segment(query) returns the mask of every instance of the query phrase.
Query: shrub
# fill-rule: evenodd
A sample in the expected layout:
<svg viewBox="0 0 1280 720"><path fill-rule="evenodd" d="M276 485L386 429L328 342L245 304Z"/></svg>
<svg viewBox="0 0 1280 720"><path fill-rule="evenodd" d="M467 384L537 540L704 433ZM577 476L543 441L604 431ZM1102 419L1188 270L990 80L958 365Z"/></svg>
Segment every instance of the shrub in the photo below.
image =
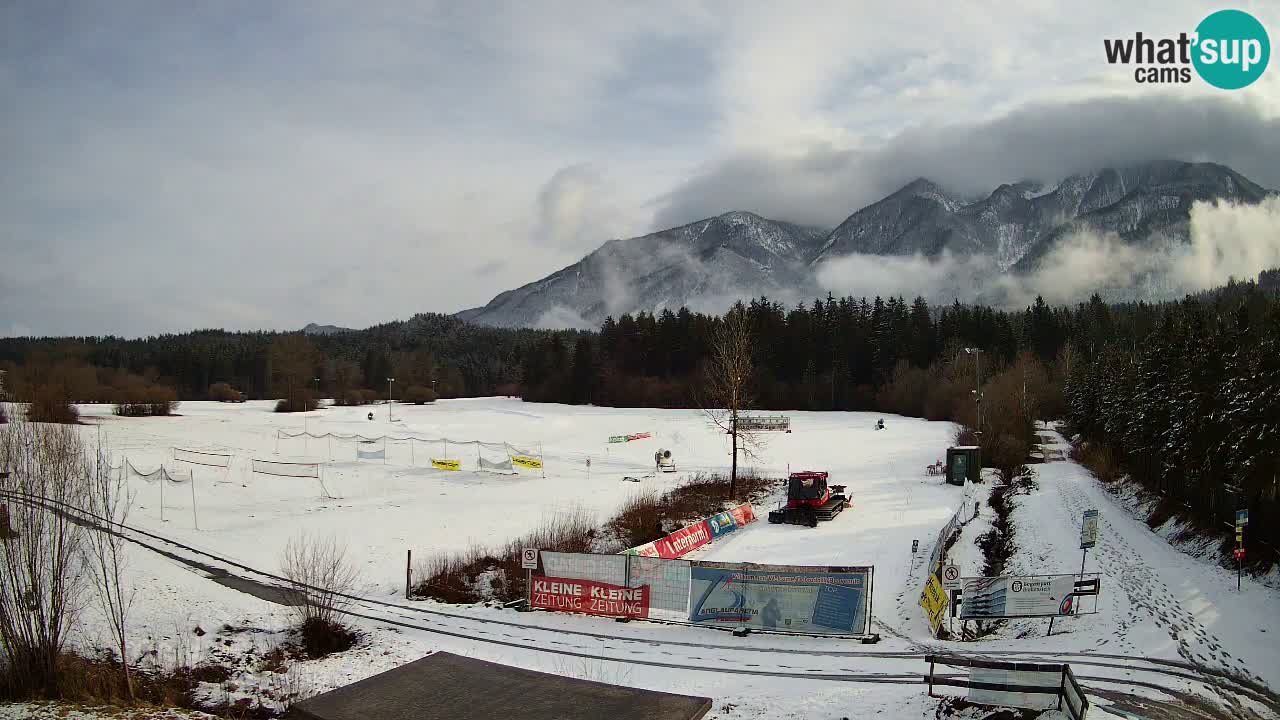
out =
<svg viewBox="0 0 1280 720"><path fill-rule="evenodd" d="M177 398L176 392L171 388L163 386L153 386L147 390L146 396L149 414L153 416L168 416L173 414L179 404Z"/></svg>
<svg viewBox="0 0 1280 720"><path fill-rule="evenodd" d="M78 411L71 403L66 391L62 386L54 384L47 384L37 387L34 391L27 412L27 420L33 422L73 424L78 422Z"/></svg>
<svg viewBox="0 0 1280 720"><path fill-rule="evenodd" d="M278 400L274 411L278 413L303 412L311 411L317 409L319 406L318 402L308 390L297 390L289 397Z"/></svg>
<svg viewBox="0 0 1280 720"><path fill-rule="evenodd" d="M432 556L419 565L418 572L423 579L414 587L415 595L456 603L480 602L489 598L506 601L519 599L525 595L525 575L520 566L520 552L523 547L536 547L549 551L586 553L596 549L598 534L595 517L585 509L575 508L551 516L539 527L499 548L489 548L473 545L463 552ZM617 552L621 546L606 549Z"/></svg>
<svg viewBox="0 0 1280 720"><path fill-rule="evenodd" d="M680 485L660 495L652 491L640 493L627 500L605 527L609 536L618 538L626 547L635 547L664 536L665 532L658 530L660 522L668 527L683 525L718 513L739 501L755 499L767 493L774 481L751 472L739 473L737 484L738 498L729 498L729 479L727 475L716 473L698 473Z"/></svg>
<svg viewBox="0 0 1280 720"><path fill-rule="evenodd" d="M414 385L407 387L400 399L401 402L419 405L435 402L438 398L437 394L431 389L423 386Z"/></svg>
<svg viewBox="0 0 1280 720"><path fill-rule="evenodd" d="M1119 459L1116 454L1108 444L1100 442L1089 441L1072 444L1069 457L1089 469L1103 483L1111 483L1121 478L1123 474Z"/></svg>
<svg viewBox="0 0 1280 720"><path fill-rule="evenodd" d="M211 384L208 390L209 399L220 402L228 402L239 403L245 400L243 393L235 389L229 384L225 382Z"/></svg>
<svg viewBox="0 0 1280 720"><path fill-rule="evenodd" d="M340 621L357 578L357 570L346 557L345 547L334 537L321 538L303 534L289 540L282 555L281 564L283 574L290 583L287 593L291 609L299 621L298 630L302 638L304 650L312 659L350 648L356 640L356 633L345 626Z"/></svg>
<svg viewBox="0 0 1280 720"><path fill-rule="evenodd" d="M176 393L172 388L158 385L145 387L138 383L133 383L117 392L114 410L115 415L128 417L165 416L172 415L178 404Z"/></svg>
<svg viewBox="0 0 1280 720"><path fill-rule="evenodd" d="M360 406L372 403L378 399L378 395L375 391L367 389L350 389L335 398L335 404L339 406Z"/></svg>

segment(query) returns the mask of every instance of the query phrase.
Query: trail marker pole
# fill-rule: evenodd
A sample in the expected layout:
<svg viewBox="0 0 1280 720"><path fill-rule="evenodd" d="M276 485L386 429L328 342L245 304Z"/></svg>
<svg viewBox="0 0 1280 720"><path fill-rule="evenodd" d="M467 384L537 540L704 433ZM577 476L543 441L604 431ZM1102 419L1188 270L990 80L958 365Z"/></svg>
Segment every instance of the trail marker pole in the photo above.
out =
<svg viewBox="0 0 1280 720"><path fill-rule="evenodd" d="M194 474L194 469L190 473L189 481L191 486L193 522L195 530L199 531L197 513Z"/></svg>
<svg viewBox="0 0 1280 720"><path fill-rule="evenodd" d="M1236 548L1234 554L1237 564L1237 591L1241 591L1242 587L1242 562L1245 556L1245 551L1243 543L1243 536L1244 528L1248 523L1248 509L1236 510L1235 516Z"/></svg>
<svg viewBox="0 0 1280 720"><path fill-rule="evenodd" d="M160 489L160 512L162 523L165 522L164 515L164 488L166 481L167 474L164 471L163 466L161 466Z"/></svg>
<svg viewBox="0 0 1280 720"><path fill-rule="evenodd" d="M412 549L407 549L406 568L406 573L405 598L410 600L411 576L411 565Z"/></svg>

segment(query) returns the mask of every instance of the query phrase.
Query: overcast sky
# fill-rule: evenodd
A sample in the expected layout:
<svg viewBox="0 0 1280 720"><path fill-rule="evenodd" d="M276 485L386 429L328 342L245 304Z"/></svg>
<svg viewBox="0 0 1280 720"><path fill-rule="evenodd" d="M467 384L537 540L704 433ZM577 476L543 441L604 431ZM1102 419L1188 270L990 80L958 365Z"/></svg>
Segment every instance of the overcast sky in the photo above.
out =
<svg viewBox="0 0 1280 720"><path fill-rule="evenodd" d="M0 5L0 334L144 334L204 327L297 329L309 321L359 327L427 311L456 312L574 262L600 243L740 208L795 222L829 225L921 174L965 193L1026 177L1057 178L1075 170L1160 156L1224 162L1269 187L1280 187L1280 66L1243 91L1217 91L1204 84L1145 86L1104 60L1102 38L1190 32L1207 13L1226 6L1250 10L1278 39L1280 7L1254 2L1073 3L1039 0L973 3L897 2L493 2L170 2L17 0Z"/></svg>

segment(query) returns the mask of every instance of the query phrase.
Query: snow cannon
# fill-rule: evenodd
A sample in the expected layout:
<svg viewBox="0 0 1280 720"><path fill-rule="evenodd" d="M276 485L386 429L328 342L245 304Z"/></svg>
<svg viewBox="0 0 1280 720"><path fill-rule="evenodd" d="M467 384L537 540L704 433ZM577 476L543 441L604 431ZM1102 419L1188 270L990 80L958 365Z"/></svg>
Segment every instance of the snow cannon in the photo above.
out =
<svg viewBox="0 0 1280 720"><path fill-rule="evenodd" d="M668 473L676 472L676 466L670 450L664 449L659 449L655 454L655 462L656 468L659 472Z"/></svg>
<svg viewBox="0 0 1280 720"><path fill-rule="evenodd" d="M788 479L787 501L785 506L769 512L768 519L772 524L794 524L816 527L819 521L830 521L843 510L848 503L844 485L832 485L828 483L829 475L826 471L804 471L791 473Z"/></svg>

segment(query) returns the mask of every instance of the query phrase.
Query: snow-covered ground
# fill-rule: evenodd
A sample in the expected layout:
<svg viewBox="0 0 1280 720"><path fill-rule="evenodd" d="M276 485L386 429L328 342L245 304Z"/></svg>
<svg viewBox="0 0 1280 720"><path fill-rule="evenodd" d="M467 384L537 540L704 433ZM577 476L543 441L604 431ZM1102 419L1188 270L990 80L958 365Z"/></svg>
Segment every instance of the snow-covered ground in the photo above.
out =
<svg viewBox="0 0 1280 720"><path fill-rule="evenodd" d="M356 607L366 637L356 649L321 661L297 663L288 678L270 672L246 673L206 692L214 700L272 693L323 691L440 650L580 677L716 698L712 718L933 717L938 707L914 681L925 671L922 651L961 651L1075 663L1086 687L1173 698L1143 682L1183 692L1208 693L1197 670L1158 665L1137 658L1176 661L1234 674L1270 689L1280 684L1280 602L1274 590L1246 579L1242 593L1224 570L1179 552L1133 517L1072 461L1037 465L1038 490L1017 498L1015 572L1072 573L1079 571L1078 524L1082 509L1095 506L1103 514L1099 546L1089 554L1087 571L1102 574L1098 613L1055 623L1053 637L1044 638L1046 621L1014 623L980 644L933 641L917 601L933 541L966 493L922 472L950 445L953 425L886 415L886 431L873 430L878 415L862 413L791 413L793 433L771 435L757 466L780 477L790 469L825 469L848 488L853 508L816 528L757 523L700 551L699 558L767 563L875 566L874 615L882 643L757 635L739 639L715 630L403 601L405 550L419 557L478 543L497 545L537 525L550 512L581 506L604 520L635 491L668 488L698 469L721 469L727 464L728 442L696 412L568 407L489 397L394 408L395 423L387 423L386 408L328 408L306 417L271 413L269 404L184 403L177 418L121 419L94 407L83 408L90 440L100 431L112 451L145 472L163 463L176 473L194 471L199 530L192 517L190 491L166 488L164 522L159 517L159 486L133 478L137 500L129 524L271 573L287 540L302 531L338 534L362 570L362 593L390 605ZM130 553L130 575L140 587L134 614L134 647L153 651L160 662L263 654L283 639L289 616L281 607L212 582L182 563L135 547ZM543 447L546 469L507 476L430 469L427 456L441 454L417 444L411 466L408 445L391 445L388 462L355 460L351 441L279 440L276 430L300 431L317 433L409 434ZM251 474L248 459L325 459L326 498L315 480ZM950 555L970 576L982 566L973 540L990 524L991 509L984 504ZM171 447L230 451L236 459L229 471L173 463ZM656 448L671 448L681 472L646 478L638 485L620 478L650 473ZM608 436L652 431L650 440L609 445ZM104 639L90 615L81 644ZM1105 717L1110 699L1098 694L1092 717ZM1161 666L1185 674L1185 678L1158 676ZM982 503L989 486L968 488Z"/></svg>

